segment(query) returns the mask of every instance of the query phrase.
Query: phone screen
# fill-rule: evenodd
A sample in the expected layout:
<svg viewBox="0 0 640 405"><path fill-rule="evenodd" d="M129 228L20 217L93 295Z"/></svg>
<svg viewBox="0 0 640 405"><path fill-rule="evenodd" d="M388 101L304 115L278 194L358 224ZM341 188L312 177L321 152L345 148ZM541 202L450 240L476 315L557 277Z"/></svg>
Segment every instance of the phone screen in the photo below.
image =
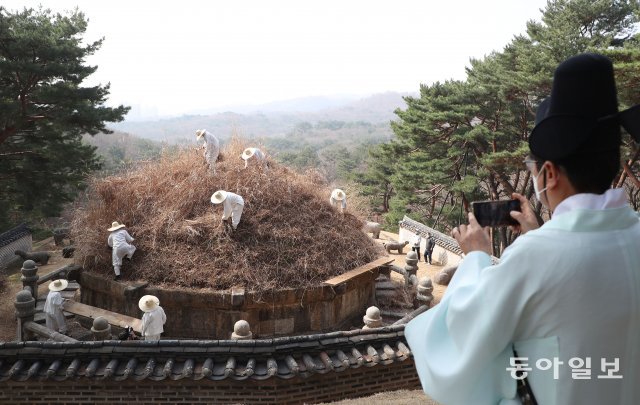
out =
<svg viewBox="0 0 640 405"><path fill-rule="evenodd" d="M490 201L473 202L472 207L474 215L481 226L499 227L513 225L518 225L518 222L513 219L510 215L510 211L520 211L520 200L512 200Z"/></svg>

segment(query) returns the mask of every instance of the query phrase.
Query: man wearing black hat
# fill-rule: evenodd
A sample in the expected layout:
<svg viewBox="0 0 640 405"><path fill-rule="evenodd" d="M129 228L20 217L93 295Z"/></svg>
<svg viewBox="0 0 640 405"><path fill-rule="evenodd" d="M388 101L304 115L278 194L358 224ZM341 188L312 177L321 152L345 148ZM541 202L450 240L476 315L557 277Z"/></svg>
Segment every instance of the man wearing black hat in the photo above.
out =
<svg viewBox="0 0 640 405"><path fill-rule="evenodd" d="M531 173L536 197L553 213L551 219L539 228L528 200L519 194L522 212L511 212L522 234L503 254L499 264L491 266L489 236L470 212L468 226L463 225L451 232L466 254L439 305L409 322L405 331L423 387L436 401L448 403L630 404L640 403L640 244L640 220L628 204L623 189L609 189L620 168L621 125L638 141L640 137L640 105L619 113L612 64L605 56L584 53L559 64L555 72L551 96L540 105L529 141L530 154L524 162Z"/></svg>

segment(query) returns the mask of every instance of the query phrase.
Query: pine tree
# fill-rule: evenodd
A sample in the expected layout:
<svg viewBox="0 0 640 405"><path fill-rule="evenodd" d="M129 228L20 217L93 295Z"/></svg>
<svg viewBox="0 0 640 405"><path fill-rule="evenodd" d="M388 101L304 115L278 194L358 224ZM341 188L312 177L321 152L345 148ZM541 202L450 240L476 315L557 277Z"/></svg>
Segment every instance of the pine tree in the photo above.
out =
<svg viewBox="0 0 640 405"><path fill-rule="evenodd" d="M63 205L73 199L88 173L100 167L94 148L83 144L81 138L83 133L94 135L100 132L109 133L104 123L121 121L129 108L122 106L111 108L103 106L109 94L109 84L83 88L82 82L98 68L86 64L86 59L100 48L103 39L87 44L81 43L88 23L85 17L78 9L65 16L41 9L26 9L12 13L0 6L0 190L0 226L5 227L9 224L24 220L59 215Z"/></svg>
<svg viewBox="0 0 640 405"><path fill-rule="evenodd" d="M515 191L531 198L533 192L529 175L521 163L528 151L527 138L533 126L536 107L551 91L553 71L560 61L579 53L593 51L614 53L612 47L625 47L613 57L620 69L623 102L632 102L637 98L638 65L636 40L633 36L633 26L640 20L638 1L617 1L557 0L549 2L540 22L528 22L526 35L516 36L503 50L471 62L466 81L449 81L421 87L419 97L406 99L408 108L396 112L400 119L391 125L397 138L391 143L404 152L395 155L394 171L389 179L396 194L390 204L389 221L397 221L405 214L446 232L461 221L467 222L465 212L470 210L469 201L487 199L505 199ZM498 254L516 237L505 229L494 232L494 254ZM537 202L534 207L539 216L543 215L541 203ZM376 163L369 160L372 168Z"/></svg>

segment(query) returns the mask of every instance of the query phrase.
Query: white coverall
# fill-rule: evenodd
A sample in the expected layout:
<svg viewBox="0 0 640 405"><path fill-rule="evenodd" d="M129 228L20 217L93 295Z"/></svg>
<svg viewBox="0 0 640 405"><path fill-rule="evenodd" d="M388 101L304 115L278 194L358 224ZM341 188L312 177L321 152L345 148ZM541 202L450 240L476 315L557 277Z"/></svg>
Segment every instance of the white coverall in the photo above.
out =
<svg viewBox="0 0 640 405"><path fill-rule="evenodd" d="M46 327L64 334L67 332L66 324L63 312L63 304L64 300L60 292L56 291L50 291L47 296L43 310L45 314Z"/></svg>
<svg viewBox="0 0 640 405"><path fill-rule="evenodd" d="M346 197L344 199L340 200L335 199L332 197L330 197L330 204L335 207L339 207L341 211L345 210L347 206Z"/></svg>
<svg viewBox="0 0 640 405"><path fill-rule="evenodd" d="M124 228L122 228L115 231L111 232L108 238L108 245L113 248L112 253L112 262L116 276L119 276L122 263L122 258L126 256L130 259L136 250L136 247L130 244L134 240Z"/></svg>
<svg viewBox="0 0 640 405"><path fill-rule="evenodd" d="M204 157L213 173L215 173L215 166L220 150L220 146L219 141L216 136L207 131L205 131L203 135L205 148L204 153Z"/></svg>
<svg viewBox="0 0 640 405"><path fill-rule="evenodd" d="M227 196L223 202L223 214L222 219L223 221L231 217L232 219L232 225L234 230L236 229L240 221L242 214L244 206L244 201L241 196L231 192L227 192Z"/></svg>
<svg viewBox="0 0 640 405"><path fill-rule="evenodd" d="M248 159L245 159L245 169L246 167L247 169L249 160L254 159L258 162L264 167L266 167L265 164L265 156L263 152L259 149L258 148L254 148L254 153L252 157Z"/></svg>
<svg viewBox="0 0 640 405"><path fill-rule="evenodd" d="M514 349L523 360L520 366L528 369L528 381L539 404L610 404L633 405L640 402L640 220L628 204L624 189L612 189L601 195L579 194L568 197L557 206L551 219L542 226L519 237L504 251L498 265L492 265L490 255L479 251L470 252L460 264L440 303L409 322L405 332L423 388L437 402L449 404L520 404L511 368L515 368Z"/></svg>
<svg viewBox="0 0 640 405"><path fill-rule="evenodd" d="M149 312L145 312L142 318L142 325L141 330L144 340L160 340L160 336L163 332L163 326L166 322L166 314L161 306L157 306L155 309Z"/></svg>

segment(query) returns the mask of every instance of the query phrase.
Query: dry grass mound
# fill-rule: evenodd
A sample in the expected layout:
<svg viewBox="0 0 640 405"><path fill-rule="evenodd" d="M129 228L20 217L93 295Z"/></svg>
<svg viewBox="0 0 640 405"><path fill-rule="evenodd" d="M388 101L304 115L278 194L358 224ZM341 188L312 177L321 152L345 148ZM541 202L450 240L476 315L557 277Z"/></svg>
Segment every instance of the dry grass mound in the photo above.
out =
<svg viewBox="0 0 640 405"><path fill-rule="evenodd" d="M297 174L271 160L268 171L255 164L244 170L244 163L239 157L246 145L235 139L222 152L226 159L217 163L215 175L210 174L200 151L187 150L141 166L125 174L92 180L87 204L75 212L72 231L76 246L76 259L86 270L112 276L111 251L107 246L108 228L113 220L125 223L138 248L131 262L123 261L122 274L124 280L142 280L171 286L224 289L239 285L257 293L280 288L306 288L374 260L382 255L380 248L361 231L362 221L349 213L342 216L327 202L331 191L317 176ZM210 196L219 188L241 195L245 202L243 216L236 232L226 235L221 219L223 206L210 204Z"/></svg>

